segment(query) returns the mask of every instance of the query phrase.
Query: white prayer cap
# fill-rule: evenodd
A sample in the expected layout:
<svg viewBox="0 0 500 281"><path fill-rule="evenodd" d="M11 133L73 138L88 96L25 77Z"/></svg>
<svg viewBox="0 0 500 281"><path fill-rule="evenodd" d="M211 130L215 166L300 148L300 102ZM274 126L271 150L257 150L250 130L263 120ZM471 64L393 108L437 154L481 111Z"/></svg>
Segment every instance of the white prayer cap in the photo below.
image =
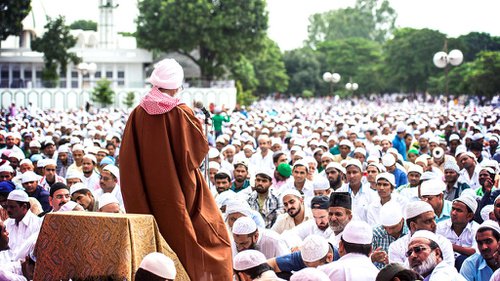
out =
<svg viewBox="0 0 500 281"><path fill-rule="evenodd" d="M258 266L267 262L267 260L263 253L259 251L255 250L244 250L246 251L239 252L234 258L233 264L233 268L237 271L243 271ZM234 231L234 227L233 225L233 229Z"/></svg>
<svg viewBox="0 0 500 281"><path fill-rule="evenodd" d="M382 162L383 166L387 167L391 167L391 166L395 165L396 161L396 160L392 154L388 153L386 153L382 158Z"/></svg>
<svg viewBox="0 0 500 281"><path fill-rule="evenodd" d="M396 203L395 203L390 202L385 204L381 207L379 215L380 219L381 225L389 227L397 224L400 223L403 218L403 215L400 206Z"/></svg>
<svg viewBox="0 0 500 281"><path fill-rule="evenodd" d="M83 159L87 159L91 160L95 165L97 162L97 160L95 156L91 154L85 154L83 157Z"/></svg>
<svg viewBox="0 0 500 281"><path fill-rule="evenodd" d="M491 204L483 207L480 212L481 218L485 221L490 219L490 213L493 212L494 208L494 206L495 205Z"/></svg>
<svg viewBox="0 0 500 281"><path fill-rule="evenodd" d="M430 211L434 212L433 208L432 207L429 203L422 201L413 201L406 204L405 219L407 220L418 216L426 212Z"/></svg>
<svg viewBox="0 0 500 281"><path fill-rule="evenodd" d="M297 197L298 198L303 198L302 194L297 190L295 189L288 189L284 191L281 194L281 201L283 201L284 197L288 195L293 195Z"/></svg>
<svg viewBox="0 0 500 281"><path fill-rule="evenodd" d="M219 163L214 161L210 161L208 167L210 168L208 169L213 169L220 170L220 165Z"/></svg>
<svg viewBox="0 0 500 281"><path fill-rule="evenodd" d="M410 242L411 242L418 238L425 238L435 242L438 244L439 244L439 240L436 234L430 231L426 230L417 230L411 237ZM441 249L441 245L439 245L440 247Z"/></svg>
<svg viewBox="0 0 500 281"><path fill-rule="evenodd" d="M358 220L351 220L346 226L342 234L342 239L349 243L366 245L372 243L373 236L373 232L371 227L366 222Z"/></svg>
<svg viewBox="0 0 500 281"><path fill-rule="evenodd" d="M442 194L446 187L445 183L441 180L437 178L434 178L423 182L422 183L420 187L421 196L436 195Z"/></svg>
<svg viewBox="0 0 500 281"><path fill-rule="evenodd" d="M104 166L103 170L106 171L110 172L110 173L118 179L119 179L120 175L119 174L119 168L116 166L112 164L107 164L109 165Z"/></svg>
<svg viewBox="0 0 500 281"><path fill-rule="evenodd" d="M480 171L484 170L488 172L490 174L496 174L493 168L489 167L488 167L482 166L484 167L481 167Z"/></svg>
<svg viewBox="0 0 500 281"><path fill-rule="evenodd" d="M226 205L228 204L226 203L235 198L236 195L237 194L231 191L226 191L217 195L217 196L215 199L216 205L217 205L219 209Z"/></svg>
<svg viewBox="0 0 500 281"><path fill-rule="evenodd" d="M40 180L40 176L35 173L36 172L31 171L27 171L21 175L21 183L25 183L29 182L38 181Z"/></svg>
<svg viewBox="0 0 500 281"><path fill-rule="evenodd" d="M460 141L460 137L456 134L451 134L449 138L449 140L450 142L456 140Z"/></svg>
<svg viewBox="0 0 500 281"><path fill-rule="evenodd" d="M420 180L424 182L432 179L440 179L437 177L439 177L436 173L428 171L426 171L421 175Z"/></svg>
<svg viewBox="0 0 500 281"><path fill-rule="evenodd" d="M259 167L255 172L255 176L260 175L264 175L268 177L272 180L274 177L274 171L270 169L268 169L264 167Z"/></svg>
<svg viewBox="0 0 500 281"><path fill-rule="evenodd" d="M106 205L114 203L119 204L119 202L118 200L113 194L109 193L105 193L101 195L98 200L98 209L100 209Z"/></svg>
<svg viewBox="0 0 500 281"><path fill-rule="evenodd" d="M15 158L19 161L25 158L24 154L20 152L15 152L11 153L8 157L9 158Z"/></svg>
<svg viewBox="0 0 500 281"><path fill-rule="evenodd" d="M75 151L80 151L85 152L85 149L83 145L79 143L75 144L72 148L73 153Z"/></svg>
<svg viewBox="0 0 500 281"><path fill-rule="evenodd" d="M376 168L377 168L377 169L379 173L384 172L386 172L386 168L380 163L378 163L378 159L377 158L377 162L373 162L369 163L367 167L372 166Z"/></svg>
<svg viewBox="0 0 500 281"><path fill-rule="evenodd" d="M19 165L28 164L33 165L32 161L31 160L26 158L26 159L21 160Z"/></svg>
<svg viewBox="0 0 500 281"><path fill-rule="evenodd" d="M219 169L216 174L223 174L227 175L231 180L232 177L231 172L230 172L227 170L223 169Z"/></svg>
<svg viewBox="0 0 500 281"><path fill-rule="evenodd" d="M5 163L5 164L0 166L0 172L5 172L14 173L14 169L9 164Z"/></svg>
<svg viewBox="0 0 500 281"><path fill-rule="evenodd" d="M399 123L397 126L396 131L397 133L401 133L406 131L406 125L402 123Z"/></svg>
<svg viewBox="0 0 500 281"><path fill-rule="evenodd" d="M325 170L326 171L327 171L332 168L339 170L337 171L344 173L342 174L346 174L346 168L341 165L340 163L336 162L330 162L327 166Z"/></svg>
<svg viewBox="0 0 500 281"><path fill-rule="evenodd" d="M316 190L327 190L330 188L330 184L328 180L328 179L324 178L326 177L319 176L315 178L313 182L313 189Z"/></svg>
<svg viewBox="0 0 500 281"><path fill-rule="evenodd" d="M70 145L74 145L80 143L81 141L78 137L72 136L70 139ZM110 141L112 139L110 138L108 139L109 135L106 138L106 139Z"/></svg>
<svg viewBox="0 0 500 281"><path fill-rule="evenodd" d="M334 160L334 155L329 152L325 152L321 157L321 159L326 158L330 158L328 159Z"/></svg>
<svg viewBox="0 0 500 281"><path fill-rule="evenodd" d="M454 202L457 201L463 203L473 211L471 212L475 214L476 211L478 206L478 203L475 198L466 194L461 194L459 197L452 201Z"/></svg>
<svg viewBox="0 0 500 281"><path fill-rule="evenodd" d="M71 211L79 204L74 201L71 201L71 200L67 202L58 210L61 212Z"/></svg>
<svg viewBox="0 0 500 281"><path fill-rule="evenodd" d="M220 156L220 154L219 150L218 150L215 148L211 147L209 150L208 155L210 156L208 156L210 159L215 158Z"/></svg>
<svg viewBox="0 0 500 281"><path fill-rule="evenodd" d="M247 202L248 201L241 201L237 199L230 199L226 201L226 206L225 215L227 216L234 213L240 213L246 216L251 217L251 210Z"/></svg>
<svg viewBox="0 0 500 281"><path fill-rule="evenodd" d="M445 171L446 170L453 170L457 173L461 172L460 171L460 170L456 162L452 161L446 161L444 164L443 170Z"/></svg>
<svg viewBox="0 0 500 281"><path fill-rule="evenodd" d="M291 276L290 281L328 281L330 280L328 276L322 271L316 268L307 267L303 269L300 269L302 270L296 272Z"/></svg>
<svg viewBox="0 0 500 281"><path fill-rule="evenodd" d="M7 200L10 200L20 202L29 202L29 198L28 194L25 191L21 190L14 190L9 193Z"/></svg>
<svg viewBox="0 0 500 281"><path fill-rule="evenodd" d="M45 167L50 165L55 166L57 166L57 164L56 160L52 159L44 159L43 163L41 165L39 160L37 167ZM41 166L42 165L44 166Z"/></svg>
<svg viewBox="0 0 500 281"><path fill-rule="evenodd" d="M481 224L477 230L478 232L481 229L485 228L489 228L494 230L495 231L499 234L500 234L500 227L498 223L498 222L491 220L486 220ZM14 192L13 190L11 193Z"/></svg>
<svg viewBox="0 0 500 281"><path fill-rule="evenodd" d="M459 156L461 154L466 152L467 150L467 149L465 145L458 145L455 151L455 157Z"/></svg>
<svg viewBox="0 0 500 281"><path fill-rule="evenodd" d="M69 171L66 175L66 179L72 179L77 178L81 180L83 183L83 177L84 177L83 173L76 171Z"/></svg>
<svg viewBox="0 0 500 281"><path fill-rule="evenodd" d="M295 160L294 166L293 164L292 170L296 168L295 167L299 166L303 166L307 169L305 170L309 170L309 168L308 164L305 160L301 159L296 161Z"/></svg>
<svg viewBox="0 0 500 281"><path fill-rule="evenodd" d="M321 236L312 234L305 238L300 248L302 259L306 262L315 262L325 257L327 254L330 248L329 244L327 240Z"/></svg>
<svg viewBox="0 0 500 281"><path fill-rule="evenodd" d="M348 160L345 166L346 170L349 166L355 166L361 170L359 171L363 171L363 167L361 163L358 159L352 159Z"/></svg>
<svg viewBox="0 0 500 281"><path fill-rule="evenodd" d="M58 153L69 153L69 147L66 145L61 145L58 149Z"/></svg>
<svg viewBox="0 0 500 281"><path fill-rule="evenodd" d="M383 179L387 180L394 188L396 186L395 179L394 175L390 173L384 172L383 173L379 173L376 177L376 181L377 183L379 179Z"/></svg>
<svg viewBox="0 0 500 281"><path fill-rule="evenodd" d="M174 59L170 59L166 58L154 65L154 69L148 81L148 82L157 87L165 89L177 89L181 87L183 82L184 76L184 72L181 65Z"/></svg>
<svg viewBox="0 0 500 281"><path fill-rule="evenodd" d="M423 168L419 165L414 164L410 164L410 166L408 170L408 174L412 172L419 173L421 176L423 173Z"/></svg>
<svg viewBox="0 0 500 281"><path fill-rule="evenodd" d="M76 192L84 190L90 191L90 188L88 187L83 183L76 183L72 185L71 184L70 191L70 195L72 195Z"/></svg>
<svg viewBox="0 0 500 281"><path fill-rule="evenodd" d="M307 156L306 155L304 151L300 150L299 150L297 151L296 151L293 157L296 158L294 157L299 157L303 159Z"/></svg>
<svg viewBox="0 0 500 281"><path fill-rule="evenodd" d="M353 154L359 153L363 155L366 155L366 151L365 149L361 147L357 147L354 151Z"/></svg>
<svg viewBox="0 0 500 281"><path fill-rule="evenodd" d="M41 146L40 142L36 140L32 140L29 144L29 147L32 148L32 147L41 148Z"/></svg>
<svg viewBox="0 0 500 281"><path fill-rule="evenodd" d="M244 146L243 149L243 150L247 150L247 149L252 151L253 153L255 151L252 145L248 145L248 144Z"/></svg>
<svg viewBox="0 0 500 281"><path fill-rule="evenodd" d="M345 139L341 141L339 145L339 147L342 146L349 146L347 147L351 148L352 144L349 140Z"/></svg>
<svg viewBox="0 0 500 281"><path fill-rule="evenodd" d="M174 280L176 276L176 270L174 262L169 258L163 254L158 252L154 252L145 256L141 262L139 267L155 275L165 279L169 279Z"/></svg>
<svg viewBox="0 0 500 281"><path fill-rule="evenodd" d="M240 235L246 235L254 233L257 229L257 226L255 222L252 218L248 217L240 217L234 222L232 230L233 234Z"/></svg>

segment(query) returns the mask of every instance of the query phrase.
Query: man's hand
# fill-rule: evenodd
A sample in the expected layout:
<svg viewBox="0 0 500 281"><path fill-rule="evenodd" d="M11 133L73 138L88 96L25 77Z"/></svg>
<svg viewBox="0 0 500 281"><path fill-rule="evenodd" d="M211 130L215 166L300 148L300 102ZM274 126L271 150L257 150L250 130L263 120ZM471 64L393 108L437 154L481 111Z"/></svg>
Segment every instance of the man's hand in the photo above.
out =
<svg viewBox="0 0 500 281"><path fill-rule="evenodd" d="M388 264L388 256L386 252L380 247L379 247L373 251L371 255L371 258L372 262L378 262L386 264Z"/></svg>

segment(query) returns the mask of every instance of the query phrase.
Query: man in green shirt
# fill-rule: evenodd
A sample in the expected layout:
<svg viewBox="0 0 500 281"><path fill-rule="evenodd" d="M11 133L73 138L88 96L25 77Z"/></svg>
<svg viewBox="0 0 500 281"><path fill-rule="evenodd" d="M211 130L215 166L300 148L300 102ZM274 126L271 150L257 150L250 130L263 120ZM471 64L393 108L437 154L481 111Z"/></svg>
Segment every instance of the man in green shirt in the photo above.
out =
<svg viewBox="0 0 500 281"><path fill-rule="evenodd" d="M215 137L217 137L222 134L222 123L225 122L229 122L230 120L229 116L223 111L220 108L216 108L214 111L215 115L212 118L215 133ZM222 114L223 112L224 114L224 115Z"/></svg>

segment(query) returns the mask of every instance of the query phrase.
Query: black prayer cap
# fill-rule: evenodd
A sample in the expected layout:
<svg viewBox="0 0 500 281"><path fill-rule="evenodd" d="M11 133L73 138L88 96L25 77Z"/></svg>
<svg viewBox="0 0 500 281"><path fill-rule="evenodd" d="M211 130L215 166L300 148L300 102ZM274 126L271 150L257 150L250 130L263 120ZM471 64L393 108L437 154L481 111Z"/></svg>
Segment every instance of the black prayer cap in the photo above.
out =
<svg viewBox="0 0 500 281"><path fill-rule="evenodd" d="M329 206L332 207L342 207L347 209L352 210L352 200L350 194L347 192L332 192L330 196Z"/></svg>
<svg viewBox="0 0 500 281"><path fill-rule="evenodd" d="M56 182L58 183L55 183L51 186L50 191L50 196L53 197L54 193L58 190L63 189L67 189L69 192L69 189L66 184L65 184L61 182Z"/></svg>
<svg viewBox="0 0 500 281"><path fill-rule="evenodd" d="M323 209L327 210L329 207L329 200L327 196L316 196L312 198L311 203L311 209Z"/></svg>

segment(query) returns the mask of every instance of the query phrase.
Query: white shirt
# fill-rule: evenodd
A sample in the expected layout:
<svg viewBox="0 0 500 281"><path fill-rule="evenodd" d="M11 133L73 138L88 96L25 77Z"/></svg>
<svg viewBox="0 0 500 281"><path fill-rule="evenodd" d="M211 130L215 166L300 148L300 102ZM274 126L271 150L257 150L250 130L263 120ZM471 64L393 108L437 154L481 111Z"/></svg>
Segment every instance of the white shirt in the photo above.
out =
<svg viewBox="0 0 500 281"><path fill-rule="evenodd" d="M282 235L285 240L290 247L300 246L300 243L297 246L297 242L303 241L307 237L312 234L318 235L323 237L328 240L334 231L329 227L324 230L318 228L314 219L309 219L311 220L306 221L295 227L290 230L284 231Z"/></svg>
<svg viewBox="0 0 500 281"><path fill-rule="evenodd" d="M290 254L290 250L285 242L280 235L275 232L271 230L262 228L258 228L259 235L256 244L255 250L257 250L264 254L267 260L273 258L280 256ZM238 252L233 238L232 244L233 254L233 258Z"/></svg>
<svg viewBox="0 0 500 281"><path fill-rule="evenodd" d="M35 215L29 210L28 211L22 220L17 224L14 219L10 218L5 221L6 228L9 233L9 246L13 253L15 253L21 249L25 241L27 241L30 236L39 232L42 223L42 219Z"/></svg>
<svg viewBox="0 0 500 281"><path fill-rule="evenodd" d="M452 228L452 224L451 219L447 219L447 220L439 222L437 225L436 233L441 235L448 239L452 244L464 247L470 247L477 248L477 243L475 239L475 235L479 226L478 222L473 221L468 223L466 227L458 237L455 232Z"/></svg>
<svg viewBox="0 0 500 281"><path fill-rule="evenodd" d="M297 226L295 223L293 216L292 218L288 213L284 213L279 215L278 215L277 219L272 228L272 230L276 231L279 234L283 233L284 231L292 229ZM305 208L304 213L304 218L302 222L301 223L305 222L309 220L313 219L313 217L311 209L303 205L300 207Z"/></svg>
<svg viewBox="0 0 500 281"><path fill-rule="evenodd" d="M469 175L466 169L462 169L459 173L460 174L458 179L457 182L462 182L468 184L471 189L475 190L479 188L481 188L481 186L479 183L479 174L481 170L481 166L477 163L472 176L473 177L469 177Z"/></svg>
<svg viewBox="0 0 500 281"><path fill-rule="evenodd" d="M372 202L376 201L380 201L380 197L378 196L377 192L371 189L369 184L362 184L357 194L353 193L348 183L344 184L344 185L334 192L349 192L351 196L352 200L352 205L353 219L361 220L367 222L367 213L368 207Z"/></svg>
<svg viewBox="0 0 500 281"><path fill-rule="evenodd" d="M410 242L411 237L411 233L409 233L404 236L398 239L390 244L388 254L390 263L398 263L408 265L408 258L406 257L406 253L408 250L408 246ZM453 249L451 242L442 235L436 234L439 241L434 241L440 246L443 256L443 260L450 265L454 267L455 259Z"/></svg>
<svg viewBox="0 0 500 281"><path fill-rule="evenodd" d="M269 148L265 157L262 156L260 149L258 149L256 153L251 156L249 166L249 175L254 176L256 171L260 169L263 169L274 170L275 168L273 161L273 156L272 158L273 153Z"/></svg>
<svg viewBox="0 0 500 281"><path fill-rule="evenodd" d="M382 207L380 200L374 200L369 206L367 212L367 222L370 226L375 227L381 225L380 218L380 211ZM393 192L391 196L391 200L390 201L385 204L387 204L391 203L392 204L400 207L401 212L403 212L406 205L407 200L405 197L401 196L395 192Z"/></svg>
<svg viewBox="0 0 500 281"><path fill-rule="evenodd" d="M120 207L124 208L124 204L120 186L118 185L120 184L116 184L112 191L110 193L114 196L115 196L119 203ZM95 191L95 195L98 201L99 201L99 197L101 197L104 193L103 189L101 188L100 188Z"/></svg>
<svg viewBox="0 0 500 281"><path fill-rule="evenodd" d="M459 274L454 266L450 265L445 262L442 261L435 267L430 276L429 281L441 281L445 280L450 281L466 281L466 280L463 276Z"/></svg>
<svg viewBox="0 0 500 281"><path fill-rule="evenodd" d="M93 172L90 177L83 176L82 179L83 180L82 182L92 191L98 191L96 190L100 189L100 177L98 173L94 171Z"/></svg>
<svg viewBox="0 0 500 281"><path fill-rule="evenodd" d="M375 280L377 276L379 271L371 261L370 258L364 255L356 253L350 253L341 257L338 261L323 265L317 268L327 274L330 280L341 281L371 281Z"/></svg>

